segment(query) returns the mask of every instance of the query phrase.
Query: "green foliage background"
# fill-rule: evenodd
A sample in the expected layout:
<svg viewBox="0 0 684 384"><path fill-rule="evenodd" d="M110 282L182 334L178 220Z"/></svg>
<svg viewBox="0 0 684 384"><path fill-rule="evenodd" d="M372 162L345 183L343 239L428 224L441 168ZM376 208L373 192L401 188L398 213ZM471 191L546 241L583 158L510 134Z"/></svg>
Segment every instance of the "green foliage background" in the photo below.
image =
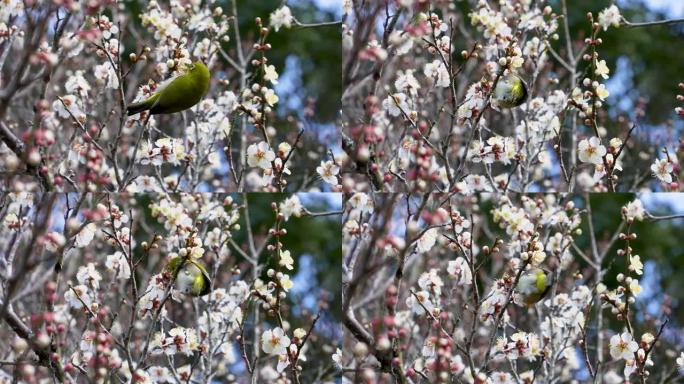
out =
<svg viewBox="0 0 684 384"><path fill-rule="evenodd" d="M684 300L684 280L677 277L684 269L684 244L681 237L684 232L684 219L654 221L634 221L630 231L637 234L637 239L630 242L634 254L639 255L644 264L650 261L657 265L655 271L660 277L652 296L648 297L640 295L636 304L644 305L665 300L671 301L674 309L670 316L674 324L684 324L684 308L681 304ZM634 199L637 195L624 193L620 194L598 194L590 194L590 199L593 216L594 230L599 247L611 237L622 220L620 213L621 207ZM609 288L615 288L617 284L616 277L618 273L626 271L628 260L624 257L615 257L618 247L624 247L624 243L618 240L608 253L608 259L614 258L611 268L605 277L604 282ZM672 207L665 203L659 203L647 207L650 213L656 216L673 215ZM590 249L589 227L585 215L582 225L583 234L576 240L580 249ZM662 194L661 199L676 202L681 205L684 195L680 194ZM582 207L581 199L576 199L578 206Z"/></svg>
<svg viewBox="0 0 684 384"><path fill-rule="evenodd" d="M292 256L295 260L295 267L290 276L294 279L299 272L305 273L309 284L317 288L307 293L311 295L318 295L322 289L330 293L330 312L336 320L341 318L341 265L342 261L341 244L342 225L340 216L316 217L290 217L283 227L288 231L287 235L282 240L284 248L290 251ZM266 233L274 221L274 214L271 208L271 202L280 202L291 196L286 194L267 194L253 193L247 195L252 225L254 233ZM304 203L311 212L337 210L341 209L341 195L337 194L332 200L337 200L340 206L336 207L331 207L322 194L307 194L307 197L314 199L313 203ZM309 255L313 261L313 274L300 270L300 260L303 255ZM269 257L268 253L264 252L260 259L264 264L264 277L266 269L276 266L277 261ZM235 241L239 244L246 244L246 231L242 230L235 233ZM289 306L296 307L300 304L298 299L288 295ZM240 203L243 197L239 195L235 195L236 202Z"/></svg>
<svg viewBox="0 0 684 384"><path fill-rule="evenodd" d="M652 124L661 124L673 117L676 105L677 84L683 80L681 63L684 63L684 26L680 25L658 26L642 28L611 28L600 33L603 43L599 48L599 55L606 60L613 76L618 58L622 57L629 60L633 74L633 87L620 94L611 94L612 108L617 109L615 103L628 98L633 106L639 97L644 97L649 102L646 111L646 122ZM569 25L571 31L582 31L584 35L574 36L582 38L589 34L589 23L586 17L587 12L593 12L595 19L599 12L610 5L613 1L574 0L568 1ZM665 13L649 10L642 0L619 1L619 7L622 15L631 22L639 22L668 19L673 17ZM555 11L559 9L560 0L551 1ZM565 43L562 38L558 42L556 48L562 50Z"/></svg>
<svg viewBox="0 0 684 384"><path fill-rule="evenodd" d="M328 27L282 29L278 32L272 31L267 40L273 47L268 54L269 62L275 65L281 75L285 67L285 62L288 57L297 57L301 66L301 83L304 88L297 92L297 96L302 98L313 97L317 99L316 110L316 119L322 122L332 122L336 117L340 107L341 91L341 66L342 58L340 26L326 26ZM280 0L262 0L256 1L238 0L239 25L242 31L258 32L254 25L254 18L261 17L264 24L268 24L268 16L284 2ZM288 3L293 15L303 23L312 23L339 20L332 12L319 9L312 0L304 0ZM223 0L219 2L225 10L230 9L231 0ZM228 46L234 49L234 41ZM246 35L251 41L255 37Z"/></svg>

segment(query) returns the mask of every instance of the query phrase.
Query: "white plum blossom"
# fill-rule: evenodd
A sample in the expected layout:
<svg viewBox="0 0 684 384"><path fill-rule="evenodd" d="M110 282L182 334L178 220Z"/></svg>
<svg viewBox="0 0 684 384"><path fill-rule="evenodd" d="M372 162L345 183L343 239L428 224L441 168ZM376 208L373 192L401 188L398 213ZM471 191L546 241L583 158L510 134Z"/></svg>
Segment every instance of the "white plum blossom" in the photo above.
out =
<svg viewBox="0 0 684 384"><path fill-rule="evenodd" d="M498 372L493 372L491 375L491 381L488 381L488 383L495 384L511 384L515 383L510 373L497 371Z"/></svg>
<svg viewBox="0 0 684 384"><path fill-rule="evenodd" d="M93 71L95 76L96 82L99 85L103 85L107 88L112 89L118 89L119 85L118 78L116 74L109 63L104 63L94 67Z"/></svg>
<svg viewBox="0 0 684 384"><path fill-rule="evenodd" d="M107 269L111 274L115 275L117 279L129 279L131 276L131 272L129 264L122 252L115 252L114 254L108 255L106 260L105 265Z"/></svg>
<svg viewBox="0 0 684 384"><path fill-rule="evenodd" d="M294 285L292 281L289 276L289 275L284 274L279 278L278 282L285 292L288 292Z"/></svg>
<svg viewBox="0 0 684 384"><path fill-rule="evenodd" d="M170 383L174 380L172 375L170 371L167 367L157 366L153 366L147 369L151 379L155 383Z"/></svg>
<svg viewBox="0 0 684 384"><path fill-rule="evenodd" d="M634 359L634 353L638 350L638 345L633 339L632 334L625 332L621 333L623 334L618 334L611 337L610 342L610 355L615 359L623 359L627 360Z"/></svg>
<svg viewBox="0 0 684 384"><path fill-rule="evenodd" d="M262 348L265 353L272 355L284 355L291 343L289 337L285 333L282 328L278 327L265 331L261 336Z"/></svg>
<svg viewBox="0 0 684 384"><path fill-rule="evenodd" d="M331 160L327 161L322 161L320 166L317 167L316 170L319 176L327 183L333 185L338 185L338 180L337 176L340 170L339 166Z"/></svg>
<svg viewBox="0 0 684 384"><path fill-rule="evenodd" d="M335 366L342 367L342 356L343 358L342 352L340 348L337 348L335 352L332 356L332 360L337 365Z"/></svg>
<svg viewBox="0 0 684 384"><path fill-rule="evenodd" d="M425 339L425 343L421 351L421 355L424 357L428 358L434 356L435 352L435 347L436 347L435 343L435 339L431 337L429 337Z"/></svg>
<svg viewBox="0 0 684 384"><path fill-rule="evenodd" d="M362 213L372 213L374 210L374 203L372 198L368 194L361 192L357 192L348 199L347 202L352 208L354 210L360 211Z"/></svg>
<svg viewBox="0 0 684 384"><path fill-rule="evenodd" d="M150 283L144 292L144 294L141 298L138 307L142 317L148 316L152 317L153 313L158 307L165 295L165 287L161 275L155 275L150 279Z"/></svg>
<svg viewBox="0 0 684 384"><path fill-rule="evenodd" d="M24 7L24 1L20 0L2 0L2 7L0 7L0 23L4 23L9 21L10 17L20 15Z"/></svg>
<svg viewBox="0 0 684 384"><path fill-rule="evenodd" d="M434 306L430 300L430 294L426 291L419 291L411 295L406 299L406 304L414 313L419 315L426 314L425 310L431 312L434 310Z"/></svg>
<svg viewBox="0 0 684 384"><path fill-rule="evenodd" d="M596 71L595 69L596 74L601 76L605 79L609 79L609 69L607 65L605 60L596 60Z"/></svg>
<svg viewBox="0 0 684 384"><path fill-rule="evenodd" d="M289 250L284 250L280 252L279 266L283 266L289 270L293 270L293 266L294 260L291 256L291 254Z"/></svg>
<svg viewBox="0 0 684 384"><path fill-rule="evenodd" d="M438 297L441 293L441 289L444 285L444 283L438 274L438 270L433 268L428 271L428 272L421 274L418 280L418 286L422 289L429 292L433 293Z"/></svg>
<svg viewBox="0 0 684 384"><path fill-rule="evenodd" d="M458 118L462 121L476 117L481 112L485 105L485 96L483 92L481 84L479 82L471 85L466 94L465 99L459 107L457 112Z"/></svg>
<svg viewBox="0 0 684 384"><path fill-rule="evenodd" d="M291 216L300 217L302 213L304 208L298 196L296 195L292 195L279 204L279 210L283 215L286 222Z"/></svg>
<svg viewBox="0 0 684 384"><path fill-rule="evenodd" d="M247 152L247 162L250 167L258 167L264 169L272 169L272 163L275 159L275 154L266 142L262 141L257 144L253 144L248 147Z"/></svg>
<svg viewBox="0 0 684 384"><path fill-rule="evenodd" d="M79 248L83 248L87 247L94 238L97 230L98 229L97 224L93 223L89 223L82 227L82 228L75 237L74 245Z"/></svg>
<svg viewBox="0 0 684 384"><path fill-rule="evenodd" d="M140 163L144 165L152 164L151 165L159 166L166 162L176 165L186 157L185 147L181 139L177 139L166 137L157 139L152 145L145 143L140 147Z"/></svg>
<svg viewBox="0 0 684 384"><path fill-rule="evenodd" d="M405 55L410 51L414 44L414 40L411 35L405 34L395 30L390 34L389 41L393 48L396 55Z"/></svg>
<svg viewBox="0 0 684 384"><path fill-rule="evenodd" d="M619 27L622 17L619 10L617 6L614 4L598 13L598 22L605 32L610 26Z"/></svg>
<svg viewBox="0 0 684 384"><path fill-rule="evenodd" d="M627 219L642 221L644 219L645 211L643 204L640 199L636 199L630 202L625 206L623 210L624 214Z"/></svg>
<svg viewBox="0 0 684 384"><path fill-rule="evenodd" d="M679 356L677 357L676 362L677 367L680 372L684 371L684 352L681 352Z"/></svg>
<svg viewBox="0 0 684 384"><path fill-rule="evenodd" d="M665 183L672 183L673 179L672 174L674 170L674 164L666 158L662 159L657 159L651 166L651 170L656 178Z"/></svg>
<svg viewBox="0 0 684 384"><path fill-rule="evenodd" d="M396 80L394 84L396 89L399 91L407 91L410 93L417 90L421 88L420 84L414 76L413 74L414 70L408 70L402 71L398 71Z"/></svg>
<svg viewBox="0 0 684 384"><path fill-rule="evenodd" d="M643 264L640 259L640 256L636 255L630 255L629 258L629 264L628 269L638 275L642 275L643 273Z"/></svg>
<svg viewBox="0 0 684 384"><path fill-rule="evenodd" d="M494 190L491 184L484 175L476 175L472 174L467 176L464 180L469 190L475 191L490 192Z"/></svg>
<svg viewBox="0 0 684 384"><path fill-rule="evenodd" d="M499 36L511 36L512 29L505 22L503 14L487 7L481 7L478 12L470 13L471 23L482 28L484 32L484 37L494 41Z"/></svg>
<svg viewBox="0 0 684 384"><path fill-rule="evenodd" d="M407 102L407 97L405 93L399 92L387 96L387 97L382 103L383 108L385 109L390 116L397 117L401 115L403 111L408 113L409 106Z"/></svg>
<svg viewBox="0 0 684 384"><path fill-rule="evenodd" d="M211 40L207 38L203 38L202 40L197 43L193 52L193 56L198 57L205 57L207 58L212 55L216 52L218 48L217 44L211 42Z"/></svg>
<svg viewBox="0 0 684 384"><path fill-rule="evenodd" d="M55 252L57 251L66 244L66 239L62 233L56 232L50 232L44 236L45 244L44 242L45 247L48 251Z"/></svg>
<svg viewBox="0 0 684 384"><path fill-rule="evenodd" d="M353 0L343 0L342 8L343 12L344 15L349 14L353 7Z"/></svg>
<svg viewBox="0 0 684 384"><path fill-rule="evenodd" d="M265 65L264 68L264 80L268 81L275 85L276 84L278 84L278 78L279 76L274 65Z"/></svg>
<svg viewBox="0 0 684 384"><path fill-rule="evenodd" d="M85 78L83 70L76 70L67 80L65 84L65 88L68 94L76 94L82 99L87 97L88 93L91 89L90 85Z"/></svg>
<svg viewBox="0 0 684 384"><path fill-rule="evenodd" d="M507 299L507 295L506 291L498 288L500 287L495 287L492 292L488 294L486 298L481 305L480 314L481 319L484 321L490 320L493 317L497 315L500 310Z"/></svg>
<svg viewBox="0 0 684 384"><path fill-rule="evenodd" d="M263 92L264 96L264 99L269 106L273 107L279 101L279 97L278 97L273 89L270 89L264 88Z"/></svg>
<svg viewBox="0 0 684 384"><path fill-rule="evenodd" d="M449 74L447 70L445 65L439 60L435 60L435 61L425 64L423 72L427 78L434 82L435 87L447 87L450 85L450 81Z"/></svg>
<svg viewBox="0 0 684 384"><path fill-rule="evenodd" d="M466 260L462 257L459 257L454 260L451 260L448 262L447 271L451 277L455 278L458 285L470 285L472 282L472 276L470 268Z"/></svg>
<svg viewBox="0 0 684 384"><path fill-rule="evenodd" d="M578 148L579 161L595 164L603 164L603 156L605 156L607 152L606 148L601 143L600 139L596 137L591 137L591 138L580 141Z"/></svg>
<svg viewBox="0 0 684 384"><path fill-rule="evenodd" d="M270 24L275 30L277 32L283 27L287 28L291 27L294 21L294 17L292 16L290 8L286 6L284 6L274 11L270 16Z"/></svg>
<svg viewBox="0 0 684 384"><path fill-rule="evenodd" d="M416 243L416 248L418 252L423 253L428 252L435 244L439 235L439 232L437 228L430 228L423 233Z"/></svg>
<svg viewBox="0 0 684 384"><path fill-rule="evenodd" d="M77 278L78 282L96 290L99 288L99 283L102 278L101 274L97 270L94 263L89 263L85 266L79 267L77 274Z"/></svg>
<svg viewBox="0 0 684 384"><path fill-rule="evenodd" d="M164 354L171 356L178 353L188 356L198 349L200 345L195 329L191 328L175 327L168 331L168 336L164 337L162 334L157 334L156 339L159 340L159 347Z"/></svg>
<svg viewBox="0 0 684 384"><path fill-rule="evenodd" d="M154 34L155 39L159 41L169 39L180 39L182 32L181 28L174 22L173 15L164 11L158 6L156 2L151 2L148 7L147 12L141 13L141 19L142 25L148 27Z"/></svg>
<svg viewBox="0 0 684 384"><path fill-rule="evenodd" d="M78 285L76 286L70 287L70 289L65 292L64 296L66 304L71 308L78 309L84 308L83 307L84 302L86 306L90 306L91 302L90 296L88 295L89 289L84 285Z"/></svg>
<svg viewBox="0 0 684 384"><path fill-rule="evenodd" d="M70 118L72 115L78 118L83 115L83 113L80 108L76 96L72 95L66 95L62 97L61 96L61 100L55 100L52 105L53 110L55 111L60 118Z"/></svg>
<svg viewBox="0 0 684 384"><path fill-rule="evenodd" d="M609 92L604 84L599 84L596 88L595 90L596 94L600 100L604 100L610 95Z"/></svg>
<svg viewBox="0 0 684 384"><path fill-rule="evenodd" d="M284 372L287 367L288 367L290 363L288 355L278 355L277 358L276 372L280 373ZM291 344L292 345L289 346L297 348L295 344Z"/></svg>

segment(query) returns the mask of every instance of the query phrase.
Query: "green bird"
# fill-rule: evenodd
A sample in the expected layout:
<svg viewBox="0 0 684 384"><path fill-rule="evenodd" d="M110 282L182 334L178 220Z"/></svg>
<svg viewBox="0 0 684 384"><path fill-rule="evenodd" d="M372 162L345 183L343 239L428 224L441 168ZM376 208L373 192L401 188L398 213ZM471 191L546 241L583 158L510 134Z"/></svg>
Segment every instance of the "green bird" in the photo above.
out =
<svg viewBox="0 0 684 384"><path fill-rule="evenodd" d="M176 289L185 294L188 294L194 297L204 296L210 292L212 283L206 268L197 261L190 258L184 258L179 256L175 256L169 260L168 264L165 268L164 272L172 278L177 274L175 281Z"/></svg>
<svg viewBox="0 0 684 384"><path fill-rule="evenodd" d="M508 75L506 76L502 76L497 83L492 96L492 103L493 107L511 108L519 106L525 102L528 96L528 91L526 83L519 77L515 75Z"/></svg>
<svg viewBox="0 0 684 384"><path fill-rule="evenodd" d="M553 284L553 275L551 272L547 272L540 268L531 268L520 276L517 287L517 291L520 295L524 303L528 305L533 305L543 299L548 292Z"/></svg>
<svg viewBox="0 0 684 384"><path fill-rule="evenodd" d="M171 78L159 84L154 94L142 101L130 104L127 108L128 116L149 110L152 115L157 114L166 114L173 113L185 110L197 104L208 91L210 79L210 73L207 67L201 61L196 61L190 65L187 72L174 78Z"/></svg>

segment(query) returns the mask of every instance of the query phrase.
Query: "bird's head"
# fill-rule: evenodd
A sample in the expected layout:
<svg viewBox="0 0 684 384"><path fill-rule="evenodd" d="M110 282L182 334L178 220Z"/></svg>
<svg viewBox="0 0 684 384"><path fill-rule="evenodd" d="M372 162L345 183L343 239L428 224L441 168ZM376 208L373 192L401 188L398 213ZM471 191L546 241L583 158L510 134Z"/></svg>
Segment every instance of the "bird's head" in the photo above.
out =
<svg viewBox="0 0 684 384"><path fill-rule="evenodd" d="M208 71L207 67L206 66L202 61L198 60L192 63L189 68L189 71L194 72L204 71Z"/></svg>
<svg viewBox="0 0 684 384"><path fill-rule="evenodd" d="M524 80L516 75L510 74L500 78L493 92L492 105L498 109L499 107L510 108L516 107L524 103L528 96L528 87Z"/></svg>
<svg viewBox="0 0 684 384"><path fill-rule="evenodd" d="M208 69L202 61L198 60L189 65L188 72L191 76L201 78L208 82L210 77L210 73Z"/></svg>

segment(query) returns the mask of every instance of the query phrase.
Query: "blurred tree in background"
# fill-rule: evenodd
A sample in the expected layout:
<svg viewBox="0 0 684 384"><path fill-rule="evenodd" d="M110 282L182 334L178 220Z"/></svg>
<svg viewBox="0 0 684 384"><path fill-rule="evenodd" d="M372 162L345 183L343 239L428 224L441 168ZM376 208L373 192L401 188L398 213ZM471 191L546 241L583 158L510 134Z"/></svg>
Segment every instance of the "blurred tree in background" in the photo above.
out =
<svg viewBox="0 0 684 384"><path fill-rule="evenodd" d="M640 255L644 266L644 274L641 281L645 291L637 299L640 320L665 315L671 317L671 327L678 328L684 324L684 281L677 276L684 271L684 246L681 236L684 231L684 217L673 220L652 221L648 220L633 222L630 232L637 233L637 238L630 242L634 254ZM593 221L593 228L599 247L609 241L622 221L622 217L618 213L624 205L638 197L633 194L591 194L590 199ZM657 199L650 200L649 195L641 195L647 211L655 216L664 216L682 213L684 194L660 194ZM628 261L625 257L615 256L620 244L615 243L608 252L608 262L604 265L611 265L604 282L610 289L617 285L616 279L617 274L626 270ZM581 228L583 232L576 242L580 249L589 249L591 242L588 221L584 220ZM579 207L586 208L583 199L575 199Z"/></svg>
<svg viewBox="0 0 684 384"><path fill-rule="evenodd" d="M603 43L599 49L611 70L616 76L608 85L611 94L608 100L610 106L609 113L612 117L621 112L634 119L634 110L640 97L646 100L645 123L652 125L665 124L674 117L674 108L676 107L677 83L683 81L681 66L674 63L684 63L684 25L679 24L633 28L622 26L601 32ZM596 18L597 13L614 2L612 1L573 0L568 2L569 26L571 31L583 31L584 35L573 36L577 39L582 39L588 35L590 26L587 20L587 13L592 12ZM651 8L646 0L624 0L617 3L623 16L631 23L672 19L672 14ZM562 50L565 43L561 37L555 48ZM554 9L559 9L560 0L550 1Z"/></svg>
<svg viewBox="0 0 684 384"><path fill-rule="evenodd" d="M299 100L289 104L289 108L301 112L309 98L315 98L315 119L322 123L331 123L336 118L340 108L341 86L341 32L340 25L314 28L298 28L282 29L278 32L271 33L268 40L274 48L269 52L269 61L282 71L281 75L286 77L293 83L282 88L297 93L289 95ZM339 20L339 15L318 6L314 0L301 0L295 2L291 1L287 3L296 19L305 24L327 22ZM254 18L268 14L282 4L283 0L263 0L249 2L249 6L240 6L247 1L238 0L241 30L252 30L255 34L258 30L254 27ZM223 0L218 3L223 4L226 9L232 0ZM234 41L227 45L234 50ZM246 36L250 40L255 38ZM269 20L263 20L266 24Z"/></svg>
<svg viewBox="0 0 684 384"><path fill-rule="evenodd" d="M330 355L335 352L330 346L338 344L341 337L341 266L342 261L341 240L342 227L340 214L326 217L292 217L282 226L287 230L287 234L283 239L283 247L290 251L294 262L294 270L290 272L294 287L286 298L284 308L292 313L289 323L292 329L309 327L311 322L309 318L320 311L321 317L316 326L318 334L311 334L314 340L306 352L310 366L322 367L315 372L306 369L301 383L315 382L331 374ZM273 222L272 202L280 203L291 195L284 194L263 194L253 193L245 195L235 195L237 204L243 204L246 195L252 231L257 238L256 243L261 242ZM304 205L312 212L329 212L341 210L342 194L298 194ZM267 268L276 268L278 261L267 252L263 252L260 257L261 277L265 280ZM236 232L235 241L239 244L248 244L246 231ZM314 341L323 335L325 340ZM272 326L278 326L274 318ZM242 365L242 361L238 361L237 365Z"/></svg>
<svg viewBox="0 0 684 384"><path fill-rule="evenodd" d="M293 274L293 281L299 276L304 279L307 290L298 291L298 295L292 295L287 298L288 302L296 311L313 310L311 303L321 299L326 302L327 308L335 319L339 319L341 306L340 296L341 268L341 236L342 230L340 216L314 219L307 217L291 217L283 227L288 230L284 246L289 250L295 260ZM270 202L280 202L291 196L287 194L255 194L247 194L251 222L254 233L266 234L273 221L273 213ZM318 212L341 210L341 194L299 194L300 198L310 211ZM235 240L239 244L246 244L246 231L236 232ZM278 260L268 260L268 256L265 252L260 260L273 266ZM236 203L242 203L243 196L236 195Z"/></svg>

